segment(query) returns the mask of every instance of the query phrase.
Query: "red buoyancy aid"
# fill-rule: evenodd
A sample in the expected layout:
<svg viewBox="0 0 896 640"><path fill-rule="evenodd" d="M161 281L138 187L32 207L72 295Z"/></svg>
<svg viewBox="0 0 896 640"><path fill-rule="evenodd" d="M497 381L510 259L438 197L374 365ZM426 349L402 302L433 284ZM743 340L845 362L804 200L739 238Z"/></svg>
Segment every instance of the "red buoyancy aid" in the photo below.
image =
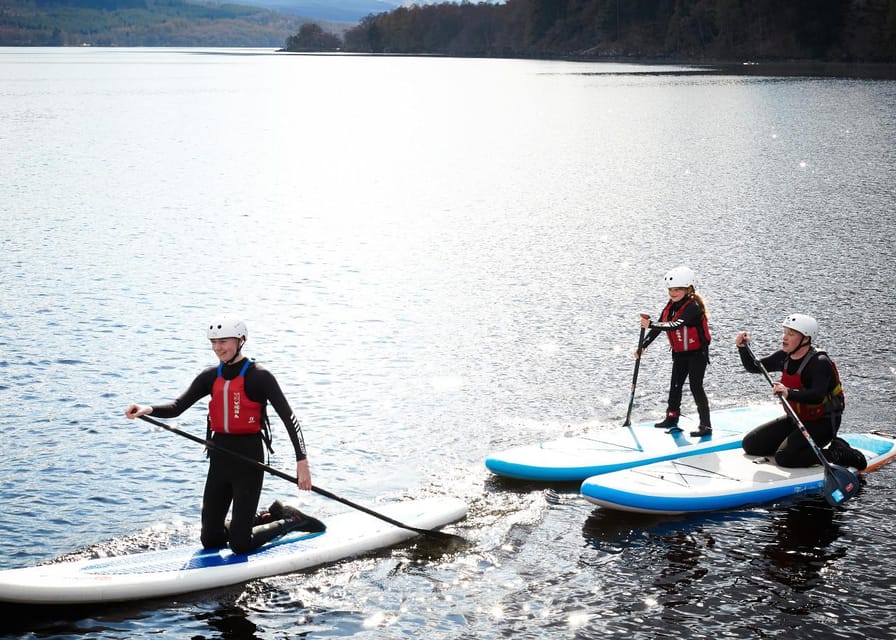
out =
<svg viewBox="0 0 896 640"><path fill-rule="evenodd" d="M842 411L845 406L845 398L838 370L835 363L829 358L833 371L832 387L821 402L816 404L811 404L788 401L801 421L815 421L821 419L829 409L831 412ZM802 360L796 372L792 374L787 373L787 365L789 358L785 361L781 377L781 384L790 389L802 390L804 387L802 383L802 372L811 359L820 355L828 355L811 347L809 352Z"/></svg>
<svg viewBox="0 0 896 640"><path fill-rule="evenodd" d="M684 325L673 331L665 331L673 352L681 352L698 350L708 345L711 339L706 313L701 313L701 325L697 327ZM674 301L669 300L661 315L661 321L666 322L674 321L680 317L689 304L699 304L692 299L685 304L673 315L671 309Z"/></svg>
<svg viewBox="0 0 896 640"><path fill-rule="evenodd" d="M213 432L233 434L249 434L261 432L263 424L263 408L261 404L248 398L245 391L245 373L252 361L247 359L238 376L231 380L224 379L222 375L223 363L219 364L217 377L213 385L211 397L209 404L209 415L210 427Z"/></svg>

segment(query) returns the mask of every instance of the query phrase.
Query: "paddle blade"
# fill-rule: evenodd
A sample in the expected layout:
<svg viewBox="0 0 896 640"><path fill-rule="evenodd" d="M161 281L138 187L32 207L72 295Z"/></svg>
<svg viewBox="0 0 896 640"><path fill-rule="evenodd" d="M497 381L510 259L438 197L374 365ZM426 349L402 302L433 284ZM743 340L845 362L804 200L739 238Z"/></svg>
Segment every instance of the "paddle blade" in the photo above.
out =
<svg viewBox="0 0 896 640"><path fill-rule="evenodd" d="M824 496L828 503L833 506L838 506L856 494L859 489L859 483L857 475L848 468L837 465L830 465L826 470L823 491Z"/></svg>

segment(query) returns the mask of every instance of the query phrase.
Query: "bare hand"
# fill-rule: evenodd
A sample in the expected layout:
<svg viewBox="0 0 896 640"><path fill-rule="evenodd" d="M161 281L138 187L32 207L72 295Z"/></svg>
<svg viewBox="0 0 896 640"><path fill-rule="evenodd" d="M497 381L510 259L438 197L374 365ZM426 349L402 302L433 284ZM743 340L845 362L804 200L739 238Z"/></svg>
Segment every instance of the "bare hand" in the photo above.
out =
<svg viewBox="0 0 896 640"><path fill-rule="evenodd" d="M773 386L773 393L776 395L786 399L790 390L785 386L779 382L775 382Z"/></svg>
<svg viewBox="0 0 896 640"><path fill-rule="evenodd" d="M744 331L738 334L735 339L735 343L738 348L742 347L745 343L750 344L750 338L748 332Z"/></svg>
<svg viewBox="0 0 896 640"><path fill-rule="evenodd" d="M296 467L297 471L298 487L303 490L311 490L312 486L312 483L309 465L307 459L298 461Z"/></svg>
<svg viewBox="0 0 896 640"><path fill-rule="evenodd" d="M132 404L127 407L124 413L125 417L130 419L134 419L152 413L152 406L143 406L136 404Z"/></svg>

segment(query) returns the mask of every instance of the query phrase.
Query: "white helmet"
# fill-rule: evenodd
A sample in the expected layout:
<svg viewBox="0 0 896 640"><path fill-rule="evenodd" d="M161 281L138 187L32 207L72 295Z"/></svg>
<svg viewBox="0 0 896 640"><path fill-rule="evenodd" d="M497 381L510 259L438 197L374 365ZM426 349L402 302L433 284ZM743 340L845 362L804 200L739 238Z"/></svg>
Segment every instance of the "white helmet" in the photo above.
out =
<svg viewBox="0 0 896 640"><path fill-rule="evenodd" d="M207 339L229 338L231 337L247 339L247 328L245 323L241 320L233 318L226 318L211 323L207 329Z"/></svg>
<svg viewBox="0 0 896 640"><path fill-rule="evenodd" d="M788 315L783 322L781 326L794 330L811 339L817 335L818 331L818 323L813 317L806 315L797 313Z"/></svg>
<svg viewBox="0 0 896 640"><path fill-rule="evenodd" d="M695 279L695 272L686 266L679 266L672 269L666 273L663 280L666 288L681 287L690 287L694 285Z"/></svg>

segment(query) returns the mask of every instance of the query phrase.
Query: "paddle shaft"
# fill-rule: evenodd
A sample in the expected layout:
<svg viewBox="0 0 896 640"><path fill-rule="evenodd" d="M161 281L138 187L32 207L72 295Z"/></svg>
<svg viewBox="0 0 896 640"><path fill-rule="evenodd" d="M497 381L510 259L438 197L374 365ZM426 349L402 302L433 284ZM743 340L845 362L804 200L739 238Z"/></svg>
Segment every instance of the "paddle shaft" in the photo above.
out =
<svg viewBox="0 0 896 640"><path fill-rule="evenodd" d="M641 327L639 336L637 349L638 353L634 367L629 401L625 421L622 426L631 426L631 415L635 396L635 392L641 358L641 351L645 335L646 328Z"/></svg>
<svg viewBox="0 0 896 640"><path fill-rule="evenodd" d="M209 440L204 439L145 415L139 417L144 421L203 445L209 449L226 454L257 467L271 474L298 485L297 478L259 461L222 447ZM454 535L436 530L418 528L400 522L368 508L348 500L319 487L312 486L311 490L316 493L339 502L398 527L413 531L419 534L450 538L454 539Z"/></svg>

